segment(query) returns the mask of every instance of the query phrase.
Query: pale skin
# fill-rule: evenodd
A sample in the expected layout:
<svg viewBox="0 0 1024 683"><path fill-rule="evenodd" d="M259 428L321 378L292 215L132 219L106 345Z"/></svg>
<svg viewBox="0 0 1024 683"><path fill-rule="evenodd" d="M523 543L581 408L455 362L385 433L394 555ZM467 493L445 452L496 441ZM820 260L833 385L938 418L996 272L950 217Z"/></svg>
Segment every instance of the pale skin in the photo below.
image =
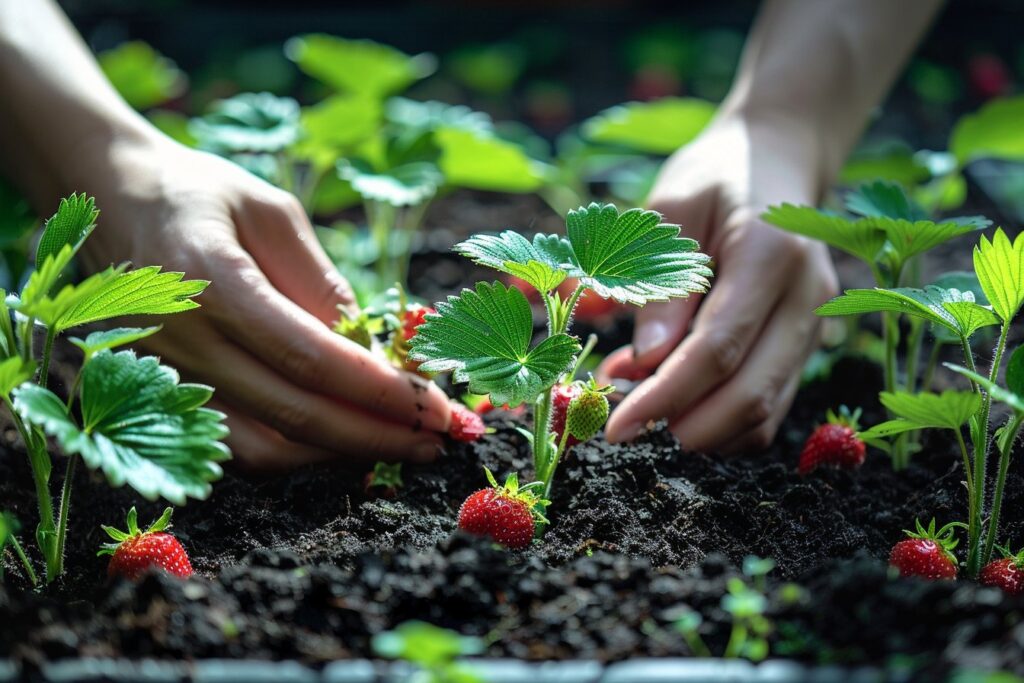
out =
<svg viewBox="0 0 1024 683"><path fill-rule="evenodd" d="M219 158L182 147L162 135L128 107L104 79L88 50L52 0L0 0L0 168L27 192L41 215L51 214L59 197L77 191L94 195L101 210L100 228L88 242L84 260L93 268L128 259L138 265L157 264L214 282L201 298L202 308L168 320L149 346L187 378L216 386L217 406L229 414L230 445L244 466L266 470L331 460L370 463L378 459L429 462L438 456L449 418L447 400L438 388L396 368L329 330L341 306L352 306L351 291L322 251L296 199ZM779 202L816 203L939 5L939 0L768 0L755 26L734 88L711 127L666 163L649 204L683 227L717 260L714 287L707 297L649 307L638 314L634 344L608 358L601 375L651 374L615 411L608 425L609 439L628 440L650 420L665 418L686 447L730 452L767 445L791 403L802 363L816 342L817 322L809 311L836 292L836 279L827 251L820 245L779 232L756 219L765 206Z"/></svg>

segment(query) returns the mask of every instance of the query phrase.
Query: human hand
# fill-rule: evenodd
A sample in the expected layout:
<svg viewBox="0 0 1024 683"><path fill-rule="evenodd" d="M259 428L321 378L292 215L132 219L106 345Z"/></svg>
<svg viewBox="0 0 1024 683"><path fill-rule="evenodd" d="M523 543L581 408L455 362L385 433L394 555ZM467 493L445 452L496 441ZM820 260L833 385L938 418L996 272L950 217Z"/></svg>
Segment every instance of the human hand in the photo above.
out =
<svg viewBox="0 0 1024 683"><path fill-rule="evenodd" d="M837 293L837 280L826 246L782 232L758 219L769 203L816 203L821 189L821 162L814 132L787 119L767 120L735 112L721 114L698 139L668 159L650 195L649 207L663 213L669 222L682 224L684 235L695 238L714 260L716 274L708 295L647 306L637 313L633 344L611 354L598 371L602 382L613 382L615 377L648 377L615 409L607 426L609 440L630 440L651 420L667 418L672 431L687 449L728 453L769 446L795 395L804 361L817 344L818 322L812 310Z"/></svg>
<svg viewBox="0 0 1024 683"><path fill-rule="evenodd" d="M227 412L231 445L241 465L254 469L278 469L335 459L366 463L378 460L428 462L440 454L441 440L436 431L446 431L450 413L446 397L435 384L398 369L329 329L339 315L338 306L353 306L351 289L320 248L310 224L297 200L221 158L182 147L163 138L149 136L86 149L76 157L88 161L67 180L71 186L95 195L101 212L100 227L86 246L85 261L95 269L128 259L138 265L159 265L212 283L200 299L201 308L166 320L162 331L145 342L187 378L215 386L215 406Z"/></svg>

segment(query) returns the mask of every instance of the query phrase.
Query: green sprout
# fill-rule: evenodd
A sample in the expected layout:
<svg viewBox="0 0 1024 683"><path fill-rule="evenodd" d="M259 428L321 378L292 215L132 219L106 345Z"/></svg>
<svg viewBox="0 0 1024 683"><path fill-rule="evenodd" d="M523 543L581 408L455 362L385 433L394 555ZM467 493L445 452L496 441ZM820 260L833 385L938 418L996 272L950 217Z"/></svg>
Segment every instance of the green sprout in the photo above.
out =
<svg viewBox="0 0 1024 683"><path fill-rule="evenodd" d="M203 291L209 282L183 279L183 273L161 272L159 266L128 270L126 264L108 267L76 284L62 284L62 274L95 227L98 212L92 198L74 194L61 202L58 211L47 223L36 254L36 268L21 291L0 302L0 394L27 449L37 495L39 518L35 538L45 562L45 577L48 584L62 575L74 471L80 459L90 469L102 471L112 487L127 484L148 500L160 498L183 505L188 498L205 499L222 473L220 463L231 456L221 441L227 434L223 414L203 407L213 393L209 386L180 383L176 372L153 357L137 357L133 351L113 352L115 348L155 334L160 328L117 328L70 340L83 351L84 360L65 401L46 387L54 340L63 333L79 326L127 316L173 314L198 307L192 299ZM51 496L50 479L53 465L47 439L55 440L68 458L58 507ZM8 522L4 540L15 550L33 584L36 576ZM37 357L33 334L38 330L46 332L41 355Z"/></svg>
<svg viewBox="0 0 1024 683"><path fill-rule="evenodd" d="M457 660L462 657L480 654L484 649L484 644L479 638L469 637L424 622L410 621L399 625L395 630L377 634L372 639L373 650L378 656L405 661L417 666L422 676L415 679L424 683L478 683L482 680L468 667Z"/></svg>
<svg viewBox="0 0 1024 683"><path fill-rule="evenodd" d="M548 500L555 471L566 450L566 442L557 443L552 427L552 391L576 367L582 348L578 339L568 333L575 305L584 291L638 306L707 291L710 258L698 251L698 242L680 236L680 226L664 223L657 212L632 209L620 213L614 205L593 204L568 212L566 237L539 233L530 240L513 231L475 236L457 245L454 250L478 263L524 280L542 294L547 314L547 336L534 346L531 305L522 291L498 282L482 282L436 305L437 314L429 314L411 341L410 359L420 362L422 372L452 372L455 382L465 382L472 393L489 394L492 404L514 408L525 403L533 407L533 430L522 430L533 451L534 474L540 485L540 498ZM578 286L564 299L557 288L567 277L578 278ZM574 422L588 426L589 420L578 419ZM573 405L592 392L584 392Z"/></svg>
<svg viewBox="0 0 1024 683"><path fill-rule="evenodd" d="M851 289L816 309L820 316L843 316L882 313L887 341L885 388L879 397L892 418L858 434L865 442L889 452L897 469L907 466L908 456L906 435L924 429L952 430L961 453L968 492L968 527L967 573L973 577L993 555L1011 452L1024 420L1024 354L1019 347L1010 355L1003 386L999 381L1011 325L1024 303L1024 237L1011 241L1002 229L997 229L992 239L982 236L973 253L974 272L945 278L943 284L957 282L959 287L932 284L922 288L901 286L904 269L909 260L948 240L990 225L988 220L974 217L936 222L926 220L896 185L875 182L849 197L846 205L857 217L843 217L809 208L786 205L771 208L765 218L778 226L822 240L859 257L870 265L880 285L873 289ZM918 358L928 326L937 331L935 345L955 338L963 353L963 365L944 364L970 381L970 391L947 390L940 394L920 389ZM977 366L971 341L979 331L996 326L1000 330L987 372ZM902 377L897 373L898 317L908 317L907 360ZM1004 425L993 432L990 427L993 400L1007 405L1012 412ZM988 466L992 446L999 453L997 474L990 496Z"/></svg>

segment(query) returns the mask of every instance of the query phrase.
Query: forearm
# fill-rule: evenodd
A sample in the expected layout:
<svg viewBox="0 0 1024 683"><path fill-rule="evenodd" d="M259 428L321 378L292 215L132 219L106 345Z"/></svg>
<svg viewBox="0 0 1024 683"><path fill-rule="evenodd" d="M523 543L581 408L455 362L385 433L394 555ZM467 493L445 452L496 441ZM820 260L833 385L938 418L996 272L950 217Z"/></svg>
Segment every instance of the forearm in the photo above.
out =
<svg viewBox="0 0 1024 683"><path fill-rule="evenodd" d="M0 0L0 89L5 95L0 107L0 170L27 193L39 210L50 210L57 197L80 188L74 186L89 166L104 158L107 149L118 139L151 136L156 131L123 101L105 78L86 46L53 0Z"/></svg>
<svg viewBox="0 0 1024 683"><path fill-rule="evenodd" d="M766 0L749 38L734 85L723 106L723 111L738 111L785 126L802 126L812 129L818 142L818 175L824 185L832 181L862 131L873 108L881 101L929 24L943 3L939 0Z"/></svg>

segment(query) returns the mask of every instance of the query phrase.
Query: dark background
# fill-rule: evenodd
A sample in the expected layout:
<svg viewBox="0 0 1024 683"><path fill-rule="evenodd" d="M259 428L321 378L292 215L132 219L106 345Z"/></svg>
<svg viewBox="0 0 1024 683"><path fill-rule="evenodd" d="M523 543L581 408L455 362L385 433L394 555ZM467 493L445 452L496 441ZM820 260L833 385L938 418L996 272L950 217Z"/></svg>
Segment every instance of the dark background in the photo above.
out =
<svg viewBox="0 0 1024 683"><path fill-rule="evenodd" d="M188 107L200 111L210 100L242 90L268 90L303 97L303 81L294 67L283 58L281 47L289 37L306 32L325 32L345 37L374 39L412 53L431 51L441 59L440 73L415 87L409 96L465 102L500 117L523 120L547 135L615 103L660 94L696 95L717 101L724 94L758 3L751 0L725 0L675 3L531 1L501 2L319 2L311 0L67 0L62 3L93 49L101 52L126 40L143 39L174 60L191 78ZM942 148L952 120L990 97L1015 92L1024 80L1024 0L955 0L949 3L892 95L883 126L876 126L875 135L898 135L917 147ZM477 45L508 46L525 65L510 91L484 96L460 86L447 67L452 55ZM668 86L656 68L653 92L645 65L653 56L672 65Z"/></svg>

